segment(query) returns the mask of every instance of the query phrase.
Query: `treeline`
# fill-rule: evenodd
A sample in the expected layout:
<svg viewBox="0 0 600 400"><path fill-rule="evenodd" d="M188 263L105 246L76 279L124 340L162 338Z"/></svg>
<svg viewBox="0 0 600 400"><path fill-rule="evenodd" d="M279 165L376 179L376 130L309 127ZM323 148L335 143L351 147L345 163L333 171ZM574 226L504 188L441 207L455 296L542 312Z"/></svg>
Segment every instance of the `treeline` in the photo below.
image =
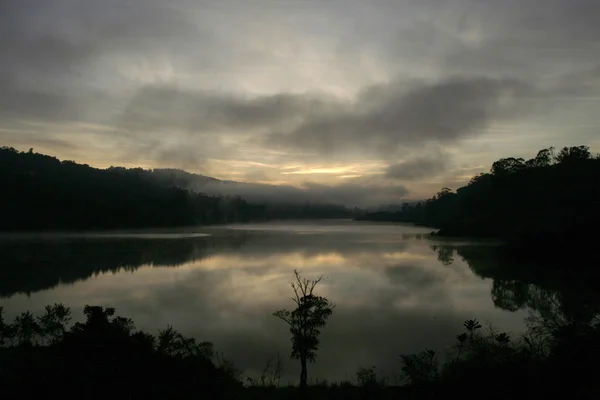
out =
<svg viewBox="0 0 600 400"><path fill-rule="evenodd" d="M265 213L267 219L320 219L353 218L358 215L361 211L357 209L350 209L341 204L336 204L320 202L310 202L300 203L291 198L287 199L265 199L263 195L255 199L248 194L248 198L252 203L264 205ZM178 169L161 169L145 170L137 168L136 171L147 179L151 180L165 186L172 186L182 188L198 188L200 192L204 186L208 185L212 186L207 191L212 190L218 192L218 186L236 185L240 183L232 181L222 181L212 177L191 173Z"/></svg>
<svg viewBox="0 0 600 400"><path fill-rule="evenodd" d="M501 159L493 163L490 172L474 176L468 184L455 192L445 187L431 199L411 205L406 205L398 213L377 213L364 216L365 220L388 220L413 223L440 228L439 235L457 236L488 237L519 240L562 238L569 236L582 236L597 229L600 223L600 158L592 156L587 146L564 147L556 154L553 148L540 150L534 158L527 160L512 157Z"/></svg>
<svg viewBox="0 0 600 400"><path fill-rule="evenodd" d="M54 157L32 152L20 152L12 148L2 147L0 151L0 180L5 188L0 199L0 208L3 214L0 220L0 230L77 230L161 227L253 221L266 219L264 206L250 204L238 196L232 197L209 196L164 184L150 171L114 167L99 169L69 161L61 161Z"/></svg>

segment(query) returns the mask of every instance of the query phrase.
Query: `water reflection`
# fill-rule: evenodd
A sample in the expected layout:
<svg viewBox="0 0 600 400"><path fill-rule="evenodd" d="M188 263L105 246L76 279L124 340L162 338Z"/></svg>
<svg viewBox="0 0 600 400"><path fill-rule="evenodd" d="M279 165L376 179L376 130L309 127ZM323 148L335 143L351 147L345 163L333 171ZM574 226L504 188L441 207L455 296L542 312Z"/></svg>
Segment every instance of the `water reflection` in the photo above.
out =
<svg viewBox="0 0 600 400"><path fill-rule="evenodd" d="M515 332L522 329L527 303L508 312L498 307L498 299L491 299L496 283L476 271L464 246L453 247L456 243L440 243L429 241L427 229L389 225L330 223L326 225L270 225L262 232L260 226L246 226L241 229L213 229L209 237L193 237L174 240L139 238L62 238L55 240L4 240L1 244L0 292L8 317L26 309L38 311L47 303L62 302L72 307L75 314L86 304L98 304L115 307L120 314L134 319L138 327L153 332L171 323L185 334L211 341L249 375L260 371L269 357L278 351L286 361L290 349L287 328L271 315L274 310L289 306L291 271L297 267L308 278L325 275L318 292L334 301L337 308L323 332L318 362L310 368L310 376L336 380L352 378L358 366L374 366L391 376L399 372L398 354L418 351L425 347L443 351L461 329L463 319L491 320L502 329ZM289 360L285 364L284 377L296 380L297 364ZM475 263L481 265L493 261L482 258ZM484 254L492 247L476 246Z"/></svg>
<svg viewBox="0 0 600 400"><path fill-rule="evenodd" d="M562 265L519 260L506 254L504 247L462 246L444 244L430 247L438 254L438 259L445 264L456 256L461 258L475 274L483 278L492 280L491 297L497 307L512 312L525 309L537 312L545 319L560 319L564 322L574 322L589 324L600 312L600 292L596 289L600 274L597 269L574 265Z"/></svg>
<svg viewBox="0 0 600 400"><path fill-rule="evenodd" d="M54 287L62 283L73 283L104 273L126 271L132 272L144 265L153 266L180 266L191 261L204 258L217 248L239 248L245 241L245 235L229 235L226 239L217 237L187 237L175 240L160 237L149 239L145 233L129 240L124 240L125 236L114 235L77 237L71 236L48 237L42 240L36 238L30 239L26 237L6 238L0 241L0 297L8 297L20 293L29 294Z"/></svg>

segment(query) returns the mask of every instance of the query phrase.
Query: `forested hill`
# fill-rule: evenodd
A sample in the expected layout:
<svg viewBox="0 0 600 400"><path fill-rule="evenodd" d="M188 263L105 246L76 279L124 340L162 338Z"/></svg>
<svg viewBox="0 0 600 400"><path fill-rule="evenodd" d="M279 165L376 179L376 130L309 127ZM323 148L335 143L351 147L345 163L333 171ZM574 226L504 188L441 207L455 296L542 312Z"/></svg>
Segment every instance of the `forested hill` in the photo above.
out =
<svg viewBox="0 0 600 400"><path fill-rule="evenodd" d="M238 196L232 197L207 196L163 184L149 171L141 169L110 168L102 170L70 161L60 161L56 158L32 152L19 152L12 148L2 147L0 151L0 179L5 189L0 197L0 209L2 213L0 220L0 230L70 230L163 227L259 220L265 219L265 210L263 206L249 204Z"/></svg>
<svg viewBox="0 0 600 400"><path fill-rule="evenodd" d="M411 222L440 228L439 234L450 236L491 237L508 239L531 240L554 238L561 240L573 236L581 237L598 231L600 224L600 156L593 157L586 145L561 149L556 155L553 148L540 150L535 158L526 161L521 158L504 158L493 163L490 172L473 177L467 186L459 188L455 193L446 187L430 199L411 206L405 206L402 211L394 213L367 215L361 219L384 219L403 222Z"/></svg>

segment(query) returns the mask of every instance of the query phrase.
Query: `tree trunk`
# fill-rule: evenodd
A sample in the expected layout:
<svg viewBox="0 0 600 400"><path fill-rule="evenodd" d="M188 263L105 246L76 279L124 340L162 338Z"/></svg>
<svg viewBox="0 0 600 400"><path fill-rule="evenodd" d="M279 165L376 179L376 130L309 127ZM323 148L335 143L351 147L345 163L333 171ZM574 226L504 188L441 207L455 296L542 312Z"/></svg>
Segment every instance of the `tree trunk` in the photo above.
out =
<svg viewBox="0 0 600 400"><path fill-rule="evenodd" d="M307 385L307 360L306 356L301 356L301 365L300 384L300 388L303 392L306 389Z"/></svg>

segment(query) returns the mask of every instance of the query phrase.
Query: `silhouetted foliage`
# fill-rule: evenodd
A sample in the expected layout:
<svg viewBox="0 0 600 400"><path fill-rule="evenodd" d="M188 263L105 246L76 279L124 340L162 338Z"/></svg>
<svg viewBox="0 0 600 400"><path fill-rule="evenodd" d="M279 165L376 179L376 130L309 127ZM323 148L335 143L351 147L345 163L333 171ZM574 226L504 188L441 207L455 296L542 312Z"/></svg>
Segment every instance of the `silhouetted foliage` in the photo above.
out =
<svg viewBox="0 0 600 400"><path fill-rule="evenodd" d="M539 398L549 397L560 393L571 398L597 398L600 394L600 386L596 378L600 369L595 361L600 355L600 296L596 287L600 276L597 269L582 269L574 270L540 261L538 265L531 260L520 259L502 246L452 245L437 244L433 250L451 257L461 257L480 278L493 279L491 295L496 306L509 311L528 309L531 315L526 319L527 331L520 335L495 331L491 326L486 329L475 318L464 322L465 331L457 335L455 344L449 349L444 362L429 362L427 351L400 357L405 361L402 369L418 396L430 393L459 394L463 397L505 399L519 392L519 397L529 395Z"/></svg>
<svg viewBox="0 0 600 400"><path fill-rule="evenodd" d="M48 305L43 315L36 317L30 312L23 312L6 328L0 307L0 331L10 344L0 346L0 387L4 398L30 398L43 386L45 396L65 395L65 382L68 382L68 394L90 398L172 398L281 399L307 398L316 399L346 399L439 398L444 396L479 399L501 399L531 395L537 398L561 394L577 399L597 398L600 393L597 360L600 354L600 321L596 316L587 322L560 317L563 307L558 306L549 314L541 314L528 320L528 331L518 336L496 331L490 326L485 330L475 318L464 322L465 331L456 336L456 341L440 359L438 352L427 349L415 354L401 355L399 373L409 384L402 386L390 385L388 377L378 377L374 367L357 369L355 382L328 383L324 381L298 388L277 386L282 368L278 355L269 358L259 380L248 379L248 386L242 387L238 372L228 361L216 358L211 342L199 342L183 335L170 326L160 331L158 337L136 329L132 319L117 316L114 308L91 306L84 307L85 320L70 327L70 309L61 304ZM308 293L315 282L296 277ZM286 318L292 318L290 313L284 313Z"/></svg>
<svg viewBox="0 0 600 400"><path fill-rule="evenodd" d="M600 369L593 360L600 355L600 330L597 323L583 325L567 323L550 331L544 336L537 335L540 325L530 324L528 331L519 337L513 337L505 332L497 332L491 327L484 332L474 328L477 324L475 319L464 322L467 332L457 335L457 343L451 347L444 363L438 362L435 352L428 350L412 355L401 355L404 375L421 395L432 393L465 397L503 399L513 397L518 393L518 398L528 394L541 398L561 393L572 398L596 398L600 393L600 388L594 377Z"/></svg>
<svg viewBox="0 0 600 400"><path fill-rule="evenodd" d="M38 317L39 330L45 334L42 335L46 337L51 341L48 343L57 343L62 339L66 331L66 327L71 319L71 313L69 308L67 308L62 304L54 304L45 306L45 312L42 316Z"/></svg>
<svg viewBox="0 0 600 400"><path fill-rule="evenodd" d="M14 347L0 347L0 386L3 398L22 397L28 398L43 386L45 395L65 395L65 390L86 398L236 398L242 387L238 378L232 373L233 369L218 366L213 362L212 344L205 342L197 343L195 339L186 337L170 328L160 332L158 342L151 334L136 330L132 320L115 315L115 309L87 305L84 310L86 321L75 323L69 330L70 310L62 304L46 306L45 314L36 319L31 312L24 312L16 317L9 335Z"/></svg>
<svg viewBox="0 0 600 400"><path fill-rule="evenodd" d="M591 156L588 146L564 147L555 157L553 148L540 150L535 158L526 161L520 158L504 158L493 163L490 173L475 175L467 186L459 188L455 193L445 187L431 199L407 207L396 213L367 214L361 218L367 220L388 220L413 223L440 228L439 235L454 236L491 237L506 239L515 243L522 243L526 246L550 242L566 242L572 237L584 237L600 225L600 160Z"/></svg>
<svg viewBox="0 0 600 400"><path fill-rule="evenodd" d="M0 180L8 189L0 199L0 205L4 213L0 223L0 230L71 230L157 227L238 222L266 219L264 206L252 205L239 197L217 197L203 195L163 183L161 174L137 168L131 169L113 167L103 170L70 161L60 161L56 158L30 151L26 153L4 146L0 151Z"/></svg>
<svg viewBox="0 0 600 400"><path fill-rule="evenodd" d="M10 333L16 344L22 346L33 345L37 337L42 334L41 329L31 312L27 311L22 313L15 318L15 322L11 327Z"/></svg>
<svg viewBox="0 0 600 400"><path fill-rule="evenodd" d="M566 165L580 163L580 162L588 160L592 158L590 151L588 146L585 146L581 146L565 147L556 155L556 161L560 164Z"/></svg>
<svg viewBox="0 0 600 400"><path fill-rule="evenodd" d="M284 309L276 311L273 315L287 323L291 334L292 348L291 357L300 360L301 365L300 386L302 389L306 387L308 375L307 370L307 361L314 362L316 358L316 353L319 348L319 344L320 328L326 324L327 319L331 316L334 306L325 298L314 294L315 286L321 281L322 277L316 280L309 280L301 277L296 269L295 272L296 282L292 282L291 286L294 292L294 297L291 299L296 303L296 308L291 311Z"/></svg>
<svg viewBox="0 0 600 400"><path fill-rule="evenodd" d="M429 349L427 349L419 353L411 355L401 355L403 377L407 379L414 384L423 384L431 382L438 378L438 358L436 352Z"/></svg>

